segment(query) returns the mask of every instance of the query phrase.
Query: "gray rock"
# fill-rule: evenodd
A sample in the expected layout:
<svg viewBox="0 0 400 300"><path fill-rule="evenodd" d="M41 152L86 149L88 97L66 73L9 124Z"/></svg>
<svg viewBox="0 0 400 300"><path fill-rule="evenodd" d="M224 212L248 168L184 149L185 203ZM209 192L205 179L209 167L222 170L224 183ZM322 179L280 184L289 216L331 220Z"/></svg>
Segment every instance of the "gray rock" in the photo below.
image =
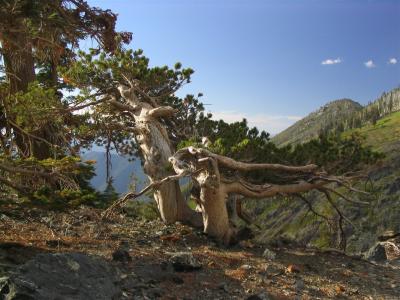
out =
<svg viewBox="0 0 400 300"><path fill-rule="evenodd" d="M103 299L119 299L122 293L119 285L119 277L118 270L101 258L93 257L77 253L69 253L67 254L40 254L17 269L13 274L6 278L1 279L0 286L0 299L10 300L17 299L74 299L78 300Z"/></svg>
<svg viewBox="0 0 400 300"><path fill-rule="evenodd" d="M276 257L276 253L274 251L270 250L267 248L266 248L263 253L263 257L269 260L274 260Z"/></svg>
<svg viewBox="0 0 400 300"><path fill-rule="evenodd" d="M272 265L268 265L265 271L266 271L266 275L269 277L274 277L279 275L283 273L284 273L283 269L279 268L278 266Z"/></svg>
<svg viewBox="0 0 400 300"><path fill-rule="evenodd" d="M169 260L174 270L178 272L185 272L197 270L201 268L202 267L200 262L195 258L191 252L176 252L178 253L173 253L173 254Z"/></svg>
<svg viewBox="0 0 400 300"><path fill-rule="evenodd" d="M305 285L303 280L301 279L297 279L295 282L295 290L298 292L302 291L304 289Z"/></svg>
<svg viewBox="0 0 400 300"><path fill-rule="evenodd" d="M228 293L230 290L227 284L226 283L222 283L217 287L220 289Z"/></svg>
<svg viewBox="0 0 400 300"><path fill-rule="evenodd" d="M378 262L382 262L387 260L387 257L385 247L381 243L377 243L376 245L369 249L365 256L367 260Z"/></svg>
<svg viewBox="0 0 400 300"><path fill-rule="evenodd" d="M264 293L255 294L250 296L245 299L247 300L268 300L272 299L267 293L263 292Z"/></svg>
<svg viewBox="0 0 400 300"><path fill-rule="evenodd" d="M112 257L114 261L118 261L120 262L127 263L132 261L132 259L128 251L120 249L116 249L112 254Z"/></svg>

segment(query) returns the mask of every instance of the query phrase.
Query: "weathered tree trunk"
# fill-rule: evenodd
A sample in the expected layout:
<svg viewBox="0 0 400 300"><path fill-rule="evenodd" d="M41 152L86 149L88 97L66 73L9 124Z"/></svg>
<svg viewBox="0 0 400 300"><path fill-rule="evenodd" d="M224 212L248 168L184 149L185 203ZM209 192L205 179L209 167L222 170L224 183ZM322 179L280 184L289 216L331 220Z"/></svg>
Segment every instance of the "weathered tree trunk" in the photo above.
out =
<svg viewBox="0 0 400 300"><path fill-rule="evenodd" d="M209 186L203 185L200 180L201 187L202 186L201 190L200 199L202 210L204 228L204 232L213 237L227 245L231 244L236 234L236 229L230 221L227 208L226 201L228 195L223 187L216 188Z"/></svg>
<svg viewBox="0 0 400 300"><path fill-rule="evenodd" d="M151 182L156 182L174 173L168 160L172 156L174 152L166 130L158 118L165 117L172 117L175 111L170 107L153 107L149 104L138 100L132 91L127 91L125 87L120 87L121 94L131 106L131 111L135 120L135 127L136 139L140 147L144 162L144 171L148 176ZM175 181L170 181L162 184L154 193L154 197L158 207L162 220L167 223L172 223L179 221L198 227L202 226L201 214L189 208L184 198L180 189L179 182Z"/></svg>
<svg viewBox="0 0 400 300"><path fill-rule="evenodd" d="M317 165L295 166L288 166L277 164L250 164L236 161L230 158L215 154L205 149L189 147L178 151L174 156L174 159L170 160L174 166L175 171L179 174L190 174L200 187L200 202L204 226L204 232L228 245L236 240L237 230L231 221L227 208L227 201L228 195L236 194L259 199L271 197L278 195L292 195L297 196L301 193L307 192L311 190L316 190L320 191L326 195L328 201L333 205L329 192L339 193L326 186L334 182L341 184L348 189L353 191L357 191L348 185L347 178L341 178L330 176L323 172L317 172ZM238 178L233 179L229 179L220 174L219 166L243 172L254 170L278 170L292 173L292 178L297 175L297 179L294 183L281 185L273 184L269 184L257 185ZM341 218L344 218L340 211L337 211ZM356 202L360 204L369 204L364 202ZM343 199L353 202L348 199Z"/></svg>

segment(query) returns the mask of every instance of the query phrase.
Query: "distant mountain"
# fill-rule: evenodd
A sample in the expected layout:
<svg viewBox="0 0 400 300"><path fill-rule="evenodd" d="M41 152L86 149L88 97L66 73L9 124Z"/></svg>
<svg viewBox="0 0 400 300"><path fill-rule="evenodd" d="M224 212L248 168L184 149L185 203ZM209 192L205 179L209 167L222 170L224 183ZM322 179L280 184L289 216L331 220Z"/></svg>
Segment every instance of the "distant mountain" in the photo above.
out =
<svg viewBox="0 0 400 300"><path fill-rule="evenodd" d="M332 132L330 131L341 132L355 128L359 128L368 124L374 124L377 120L386 116L392 113L400 110L400 88L396 88L388 92L383 93L379 98L364 107L358 103L350 99L341 99L330 102L316 111L311 113L271 139L276 145L281 146L292 144L304 143L318 136L322 132Z"/></svg>
<svg viewBox="0 0 400 300"><path fill-rule="evenodd" d="M126 193L134 180L135 180L137 190L142 189L146 185L148 181L147 177L144 173L141 164L140 159L137 158L131 161L126 157L115 154L111 154L111 170L110 174L113 178L113 183L114 187L118 193ZM96 176L91 179L91 184L97 191L104 191L107 185L106 176L106 159L105 152L97 151L90 151L82 154L82 160L96 160L95 169Z"/></svg>
<svg viewBox="0 0 400 300"><path fill-rule="evenodd" d="M284 146L288 144L294 144L306 142L314 138L318 137L319 134L331 120L345 117L363 109L362 105L350 99L340 99L328 103L297 122L282 132L274 136L271 140L279 146Z"/></svg>

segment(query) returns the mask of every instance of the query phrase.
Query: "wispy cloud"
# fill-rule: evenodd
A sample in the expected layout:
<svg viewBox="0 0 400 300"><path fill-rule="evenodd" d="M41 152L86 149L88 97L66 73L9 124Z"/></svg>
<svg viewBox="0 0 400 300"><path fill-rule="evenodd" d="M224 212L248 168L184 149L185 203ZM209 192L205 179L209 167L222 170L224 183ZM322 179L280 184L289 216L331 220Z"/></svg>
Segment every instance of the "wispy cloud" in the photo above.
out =
<svg viewBox="0 0 400 300"><path fill-rule="evenodd" d="M375 68L376 66L373 61L374 60L368 60L368 61L364 63L365 67L370 68Z"/></svg>
<svg viewBox="0 0 400 300"><path fill-rule="evenodd" d="M256 127L260 130L264 130L274 135L282 131L290 126L294 123L302 118L301 116L292 116L290 115L286 116L278 115L256 114L247 114L234 111L222 111L220 112L213 112L213 119L217 120L222 119L226 122L230 123L240 121L244 118L246 118L250 127Z"/></svg>
<svg viewBox="0 0 400 300"><path fill-rule="evenodd" d="M397 64L397 59L395 58L390 58L388 62L388 64L392 64L393 65Z"/></svg>
<svg viewBox="0 0 400 300"><path fill-rule="evenodd" d="M338 58L334 59L327 59L321 62L322 65L331 65L338 64L342 62L341 58Z"/></svg>

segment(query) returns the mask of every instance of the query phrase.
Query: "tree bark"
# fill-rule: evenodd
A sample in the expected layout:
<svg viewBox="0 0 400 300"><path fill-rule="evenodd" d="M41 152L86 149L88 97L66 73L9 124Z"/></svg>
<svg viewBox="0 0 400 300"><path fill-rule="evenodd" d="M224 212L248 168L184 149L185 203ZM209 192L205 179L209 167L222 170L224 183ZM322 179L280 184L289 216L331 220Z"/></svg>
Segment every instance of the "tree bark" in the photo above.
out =
<svg viewBox="0 0 400 300"><path fill-rule="evenodd" d="M7 33L7 38L1 40L6 76L9 83L9 93L13 95L19 92L27 92L29 84L35 80L35 70L32 44L26 33L20 32L15 33ZM38 159L44 159L50 156L50 150L49 145L34 139L28 136L18 128L11 126L13 129L15 137L15 142L22 156L26 157L33 156ZM44 139L44 129L34 134ZM11 122L15 123L15 118L12 116L7 116L13 118Z"/></svg>
<svg viewBox="0 0 400 300"><path fill-rule="evenodd" d="M170 107L155 107L143 101L139 101L133 90L129 90L121 85L119 89L122 96L126 99L129 104L131 113L135 120L135 136L141 150L144 162L144 171L152 182L156 182L166 177L174 174L169 162L169 158L173 155L174 152L164 125L160 122L159 118L173 116L174 110ZM201 215L193 210L189 208L182 194L178 181L163 182L154 192L154 198L157 204L162 220L167 223L173 223L177 221L190 224L196 227L202 227Z"/></svg>

